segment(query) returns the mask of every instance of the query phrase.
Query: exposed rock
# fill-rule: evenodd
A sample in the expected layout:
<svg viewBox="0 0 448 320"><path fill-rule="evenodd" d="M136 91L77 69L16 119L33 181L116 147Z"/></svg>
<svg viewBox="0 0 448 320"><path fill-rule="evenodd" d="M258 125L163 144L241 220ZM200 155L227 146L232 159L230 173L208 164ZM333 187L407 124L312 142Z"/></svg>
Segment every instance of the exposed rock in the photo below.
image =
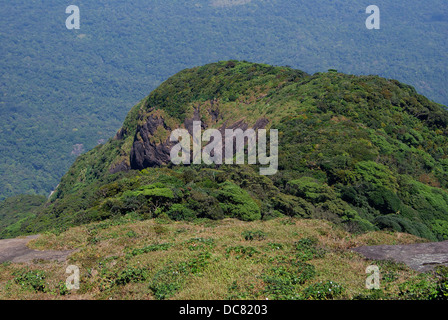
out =
<svg viewBox="0 0 448 320"><path fill-rule="evenodd" d="M126 161L123 161L121 162L110 169L109 172L112 174L119 173L117 172L129 171L130 169L130 168Z"/></svg>
<svg viewBox="0 0 448 320"><path fill-rule="evenodd" d="M126 129L124 128L120 128L116 134L114 138L116 140L122 140L127 133Z"/></svg>
<svg viewBox="0 0 448 320"><path fill-rule="evenodd" d="M191 119L187 119L184 121L184 125L190 134L191 135L193 135L193 122L196 121L201 121L201 116L198 108L196 108L195 107L193 116ZM206 129L206 125L203 123L201 123L202 130Z"/></svg>
<svg viewBox="0 0 448 320"><path fill-rule="evenodd" d="M171 149L176 143L170 141L168 137L165 142L155 143L153 139L150 139L161 125L166 130L170 132L173 130L166 125L163 117L155 116L151 115L144 124L138 127L132 148L130 158L131 169L141 170L145 168L165 165L170 162L170 153ZM226 129L240 129L244 131L248 129L249 125L242 119L232 124L225 122L222 126L218 128L223 138L223 155L224 153L224 138ZM193 134L193 121L201 121L201 116L199 108L195 108L193 117L185 120L183 125L192 136ZM256 130L264 128L269 122L265 117L257 120L252 129ZM214 122L218 119L220 114L218 108L214 109L213 107L216 101L211 101L212 108L208 111ZM128 170L126 166L118 166L113 169L114 173L119 171ZM206 124L202 122L202 131L207 129Z"/></svg>
<svg viewBox="0 0 448 320"><path fill-rule="evenodd" d="M209 112L212 117L212 121L217 122L220 117L219 107L214 108L215 103L218 103L218 100L210 100L210 103L211 107L209 111Z"/></svg>
<svg viewBox="0 0 448 320"><path fill-rule="evenodd" d="M423 243L404 245L389 245L365 246L353 249L355 251L363 255L368 259L375 260L391 260L404 263L414 270L423 272L428 271L439 265L443 265L448 266L448 241L442 241L444 242Z"/></svg>
<svg viewBox="0 0 448 320"><path fill-rule="evenodd" d="M137 132L134 139L130 157L131 168L140 170L145 168L164 165L170 161L170 150L174 144L167 139L165 142L158 144L150 140L150 136L153 136L159 126L163 126L166 130L171 131L166 125L163 118L161 117L150 116L145 123L137 128Z"/></svg>
<svg viewBox="0 0 448 320"><path fill-rule="evenodd" d="M266 127L269 123L269 120L266 118L261 118L259 119L258 119L253 128L255 130L262 129Z"/></svg>
<svg viewBox="0 0 448 320"><path fill-rule="evenodd" d="M37 238L39 236L29 236L25 238L8 239L4 240L0 240L0 263L8 261L15 263L22 263L29 262L35 260L56 260L61 262L66 260L69 255L76 250L65 250L61 251L47 250L43 251L33 250L27 247L27 243L32 240Z"/></svg>

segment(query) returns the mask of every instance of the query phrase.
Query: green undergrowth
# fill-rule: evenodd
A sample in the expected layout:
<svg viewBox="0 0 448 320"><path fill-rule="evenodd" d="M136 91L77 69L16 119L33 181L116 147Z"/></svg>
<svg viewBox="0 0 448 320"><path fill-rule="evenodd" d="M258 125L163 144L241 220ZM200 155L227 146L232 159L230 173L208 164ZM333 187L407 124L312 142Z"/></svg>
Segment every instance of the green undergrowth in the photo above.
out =
<svg viewBox="0 0 448 320"><path fill-rule="evenodd" d="M114 221L104 221L76 227L57 233L46 233L30 243L31 248L42 250L75 249L66 262L36 260L24 264L11 262L0 264L0 299L153 299L157 300L174 299L190 300L203 299L315 300L350 299L446 299L446 273L442 270L437 273L418 273L401 264L385 261L368 261L350 249L357 246L372 244L401 244L421 242L420 238L402 233L378 231L354 236L335 224L321 220L308 220L293 218L278 218L267 221L244 222L236 219L186 222L163 219L139 220L130 218ZM365 288L366 268L372 264L378 265L381 273L381 289L372 291ZM76 265L80 271L80 289L68 290L65 286L67 265Z"/></svg>

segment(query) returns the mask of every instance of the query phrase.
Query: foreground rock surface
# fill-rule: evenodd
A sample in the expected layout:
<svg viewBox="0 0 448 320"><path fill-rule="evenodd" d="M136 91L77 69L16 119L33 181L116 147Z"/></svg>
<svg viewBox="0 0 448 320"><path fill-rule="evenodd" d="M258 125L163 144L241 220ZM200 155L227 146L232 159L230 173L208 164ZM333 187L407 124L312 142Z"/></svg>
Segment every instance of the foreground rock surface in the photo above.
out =
<svg viewBox="0 0 448 320"><path fill-rule="evenodd" d="M448 266L448 241L444 241L442 242L423 243L404 245L388 245L364 246L353 249L353 251L357 252L363 255L368 259L375 260L391 260L404 263L411 268L417 271L424 272L432 270L435 266L442 265Z"/></svg>
<svg viewBox="0 0 448 320"><path fill-rule="evenodd" d="M73 253L73 250L59 251L53 251L49 250L43 251L33 250L27 247L27 243L32 240L37 238L38 235L34 236L30 236L23 238L0 240L0 263L8 261L15 263L23 263L32 261L36 259L49 260L65 261L69 254Z"/></svg>

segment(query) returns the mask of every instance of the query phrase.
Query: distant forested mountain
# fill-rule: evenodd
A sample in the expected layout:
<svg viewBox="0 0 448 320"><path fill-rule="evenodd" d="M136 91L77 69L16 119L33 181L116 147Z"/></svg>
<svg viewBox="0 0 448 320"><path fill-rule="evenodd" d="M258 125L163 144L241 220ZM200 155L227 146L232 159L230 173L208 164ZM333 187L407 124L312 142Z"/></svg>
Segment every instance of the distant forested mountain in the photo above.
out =
<svg viewBox="0 0 448 320"><path fill-rule="evenodd" d="M447 67L448 2L442 0L374 1L381 10L381 30L368 30L365 25L366 9L370 2L350 0L342 1L321 0L311 1L269 0L248 0L244 1L214 0L181 1L143 0L121 1L114 0L78 1L73 3L57 0L33 1L13 0L1 2L0 11L0 199L20 193L34 193L46 195L55 188L59 180L80 153L87 151L112 136L120 126L129 109L154 89L165 79L183 69L220 60L236 59L280 65L288 65L312 74L332 68L348 74L375 74L405 82L415 87L418 92L439 103L448 104ZM81 13L81 26L79 30L67 30L65 8L71 4L79 6Z"/></svg>

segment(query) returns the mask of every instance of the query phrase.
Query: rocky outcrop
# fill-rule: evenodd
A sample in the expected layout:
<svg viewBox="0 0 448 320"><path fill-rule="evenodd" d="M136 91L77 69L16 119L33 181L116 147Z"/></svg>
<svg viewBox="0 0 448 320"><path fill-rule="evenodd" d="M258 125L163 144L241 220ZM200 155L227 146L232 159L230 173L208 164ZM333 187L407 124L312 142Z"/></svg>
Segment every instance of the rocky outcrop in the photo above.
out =
<svg viewBox="0 0 448 320"><path fill-rule="evenodd" d="M49 250L41 251L29 249L27 245L29 241L37 239L39 235L35 235L22 238L8 239L4 240L0 240L0 264L9 261L15 263L25 263L30 262L36 260L55 260L61 262L65 261L75 250L65 250L61 251Z"/></svg>
<svg viewBox="0 0 448 320"><path fill-rule="evenodd" d="M170 161L170 150L174 144L167 139L165 142L157 144L149 138L154 135L159 126L163 126L166 130L171 131L171 128L167 127L166 123L162 117L150 116L145 123L137 128L137 132L135 136L133 145L131 151L130 160L131 168L140 170L145 168L159 166L166 164Z"/></svg>
<svg viewBox="0 0 448 320"><path fill-rule="evenodd" d="M435 267L441 265L448 266L448 241L442 241L444 242L428 243L422 243L403 245L388 245L366 246L356 248L352 250L364 255L367 259L374 260L392 260L398 262L404 263L416 271L425 272L431 270Z"/></svg>
<svg viewBox="0 0 448 320"><path fill-rule="evenodd" d="M130 156L131 169L141 170L145 168L166 165L171 161L170 156L171 148L177 143L170 141L169 137L161 143L157 143L151 138L161 126L166 130L170 132L176 128L169 128L162 117L151 115L143 125L138 126ZM224 135L226 129L239 129L246 130L250 127L244 120L240 120L229 125L226 121L221 127L217 128L221 133L223 137L223 147L224 145ZM193 121L201 121L201 115L199 109L195 109L193 117L185 120L183 126L193 136ZM219 108L213 108L215 101L211 101L212 108L207 111L215 123L220 117ZM255 130L265 128L269 121L265 118L260 118L252 128ZM202 131L207 129L206 124L202 122Z"/></svg>
<svg viewBox="0 0 448 320"><path fill-rule="evenodd" d="M109 172L112 174L119 173L117 172L129 171L130 169L129 165L128 165L127 161L123 161L115 165L111 168L110 168Z"/></svg>
<svg viewBox="0 0 448 320"><path fill-rule="evenodd" d="M124 139L124 138L127 133L126 129L122 128L120 128L116 134L114 138L116 140L120 140Z"/></svg>

